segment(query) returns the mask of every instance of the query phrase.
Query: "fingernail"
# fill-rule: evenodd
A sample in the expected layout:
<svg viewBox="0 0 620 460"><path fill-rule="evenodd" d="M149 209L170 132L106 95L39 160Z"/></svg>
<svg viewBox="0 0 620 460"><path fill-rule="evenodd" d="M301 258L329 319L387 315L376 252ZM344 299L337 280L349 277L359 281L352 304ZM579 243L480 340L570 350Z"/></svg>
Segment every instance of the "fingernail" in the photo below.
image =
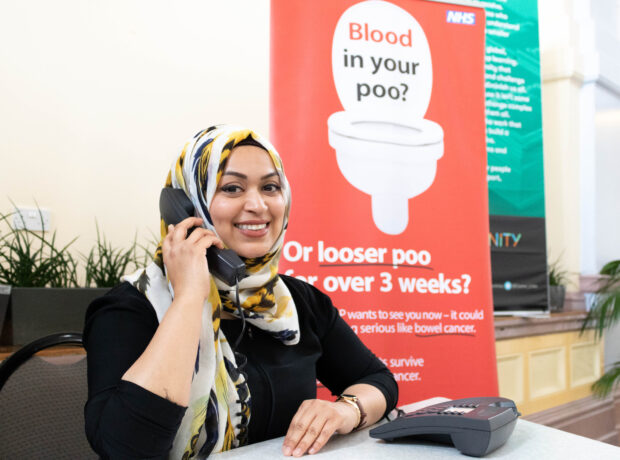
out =
<svg viewBox="0 0 620 460"><path fill-rule="evenodd" d="M286 445L283 449L283 454L286 456L290 456L291 454L291 448L287 446Z"/></svg>
<svg viewBox="0 0 620 460"><path fill-rule="evenodd" d="M297 456L301 456L302 452L303 451L299 448L298 448L294 450L293 455L297 457Z"/></svg>
<svg viewBox="0 0 620 460"><path fill-rule="evenodd" d="M312 448L308 451L309 454L313 454L317 451L316 450L314 447Z"/></svg>

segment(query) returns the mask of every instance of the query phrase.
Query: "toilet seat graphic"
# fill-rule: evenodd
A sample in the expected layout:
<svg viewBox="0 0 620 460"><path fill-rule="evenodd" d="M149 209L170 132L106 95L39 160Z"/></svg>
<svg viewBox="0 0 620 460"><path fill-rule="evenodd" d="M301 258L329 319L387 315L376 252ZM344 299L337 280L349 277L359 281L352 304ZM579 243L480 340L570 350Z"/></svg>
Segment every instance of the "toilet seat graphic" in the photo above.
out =
<svg viewBox="0 0 620 460"><path fill-rule="evenodd" d="M336 28L332 45L332 68L336 89L344 110L332 114L327 120L329 145L336 151L337 163L342 174L351 185L372 197L372 218L378 229L387 234L396 235L405 231L409 222L409 199L421 194L431 186L436 176L437 160L444 155L443 130L436 122L424 119L430 100L432 88L432 66L429 46L423 29L411 14L399 7L386 1L368 1L353 5L343 13ZM399 30L412 39L411 49L388 43L363 43L351 39L352 24L366 24L367 30ZM368 81L368 87L379 84L384 88L412 87L405 97L360 98L359 84L355 95L354 81ZM379 72L377 55L395 62L417 62L417 74L405 76L386 72ZM372 62L377 71L370 74L367 67L351 68L351 56L361 56L361 62ZM343 61L343 49L348 57Z"/></svg>
<svg viewBox="0 0 620 460"><path fill-rule="evenodd" d="M342 111L332 114L328 119L328 126L331 131L345 137L371 142L376 142L413 147L436 146L443 141L443 130L439 124L425 119L397 120L380 115L370 116L366 114L352 111ZM440 152L436 159L442 156Z"/></svg>

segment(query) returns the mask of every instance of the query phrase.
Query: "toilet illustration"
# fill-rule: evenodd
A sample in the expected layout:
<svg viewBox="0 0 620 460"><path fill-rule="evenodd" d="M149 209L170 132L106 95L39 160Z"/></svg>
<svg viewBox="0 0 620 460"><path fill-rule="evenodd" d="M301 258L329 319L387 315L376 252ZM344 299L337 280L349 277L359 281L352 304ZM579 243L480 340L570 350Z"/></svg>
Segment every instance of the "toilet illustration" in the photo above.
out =
<svg viewBox="0 0 620 460"><path fill-rule="evenodd" d="M432 91L432 65L429 46L423 29L410 13L391 3L381 0L368 0L354 5L344 12L336 27L332 44L332 68L336 90L344 110L333 114L327 119L329 144L335 150L338 167L347 181L356 188L371 196L373 221L379 230L387 234L396 235L405 231L409 222L409 199L422 194L431 186L436 176L437 162L443 155L443 130L439 124L424 118L429 105Z"/></svg>

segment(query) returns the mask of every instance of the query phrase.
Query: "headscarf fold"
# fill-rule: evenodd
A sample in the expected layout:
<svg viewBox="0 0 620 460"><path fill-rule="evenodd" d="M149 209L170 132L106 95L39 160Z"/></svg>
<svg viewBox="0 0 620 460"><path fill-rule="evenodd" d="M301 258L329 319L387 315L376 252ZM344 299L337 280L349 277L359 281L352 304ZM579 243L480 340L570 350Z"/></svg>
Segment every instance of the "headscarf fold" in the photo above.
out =
<svg viewBox="0 0 620 460"><path fill-rule="evenodd" d="M285 211L282 231L268 253L261 257L244 260L248 277L239 282L240 301L246 321L267 332L287 345L296 345L300 339L297 311L289 291L278 275L278 265L290 208L290 190L278 153L268 141L253 131L237 126L219 125L201 131L188 141L173 164L164 186L183 189L194 205L195 215L202 218L204 227L216 233L209 210L219 182L234 148L244 141L251 140L262 146L270 157L280 178L281 192L285 200ZM251 401L244 373L240 371L234 352L220 327L222 309L238 317L238 311L234 306L235 288L212 276L210 294L203 307L202 326L190 394L190 403L175 438L169 458L175 459L204 458L212 452L224 451L246 443ZM160 322L171 304L174 294L166 276L161 246L168 230L162 219L160 241L151 264L124 278L143 292L152 304Z"/></svg>

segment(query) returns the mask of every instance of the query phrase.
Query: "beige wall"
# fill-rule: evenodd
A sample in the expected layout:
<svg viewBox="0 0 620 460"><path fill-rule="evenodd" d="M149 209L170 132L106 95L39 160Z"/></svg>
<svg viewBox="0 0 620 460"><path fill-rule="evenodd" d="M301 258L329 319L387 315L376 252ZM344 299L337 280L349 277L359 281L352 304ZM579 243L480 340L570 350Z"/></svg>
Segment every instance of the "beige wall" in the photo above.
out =
<svg viewBox="0 0 620 460"><path fill-rule="evenodd" d="M617 60L620 46L620 3L616 0L553 0L539 2L542 80L543 123L547 232L549 260L560 260L564 268L573 274L573 283L569 288L575 290L579 287L578 274L596 274L607 261L620 258L620 235L615 229L620 223L620 209L618 205L618 172L620 168L620 158L617 153L620 142L620 65Z"/></svg>
<svg viewBox="0 0 620 460"><path fill-rule="evenodd" d="M103 2L75 0L0 2L0 196L0 211L11 211L10 198L18 205L32 206L35 202L51 211L52 224L63 242L79 235L75 250L88 251L95 239L95 218L114 244L128 245L136 232L145 238L158 231L158 194L170 164L188 137L214 123L232 122L249 125L262 132L268 133L269 0L238 0L144 1L110 0Z"/></svg>
<svg viewBox="0 0 620 460"><path fill-rule="evenodd" d="M9 196L17 205L33 206L34 200L51 211L52 225L62 242L79 235L75 250L88 251L94 240L96 218L107 236L117 245L129 244L137 231L144 240L158 230L158 193L170 163L188 137L211 123L238 122L268 134L269 0L230 0L138 1L24 0L0 3L0 201L0 211L10 211ZM583 98L583 89L598 77L596 34L607 29L594 27L590 1L548 0L539 2L543 75L543 104L548 250L551 261L561 256L566 268L575 273L590 273L599 268L605 258L620 257L617 231L609 249L605 244L615 234L604 234L592 226L596 195L583 181L595 163L588 161L588 149L594 149L594 99ZM620 165L613 153L619 131L609 117L601 118L609 145L600 175ZM619 29L617 0L606 0L606 11L614 10L606 27ZM620 213L611 209L609 199L597 213L608 213L605 222L620 223ZM592 129L575 128L589 116ZM599 43L614 43L597 37ZM613 178L604 183L618 184Z"/></svg>

